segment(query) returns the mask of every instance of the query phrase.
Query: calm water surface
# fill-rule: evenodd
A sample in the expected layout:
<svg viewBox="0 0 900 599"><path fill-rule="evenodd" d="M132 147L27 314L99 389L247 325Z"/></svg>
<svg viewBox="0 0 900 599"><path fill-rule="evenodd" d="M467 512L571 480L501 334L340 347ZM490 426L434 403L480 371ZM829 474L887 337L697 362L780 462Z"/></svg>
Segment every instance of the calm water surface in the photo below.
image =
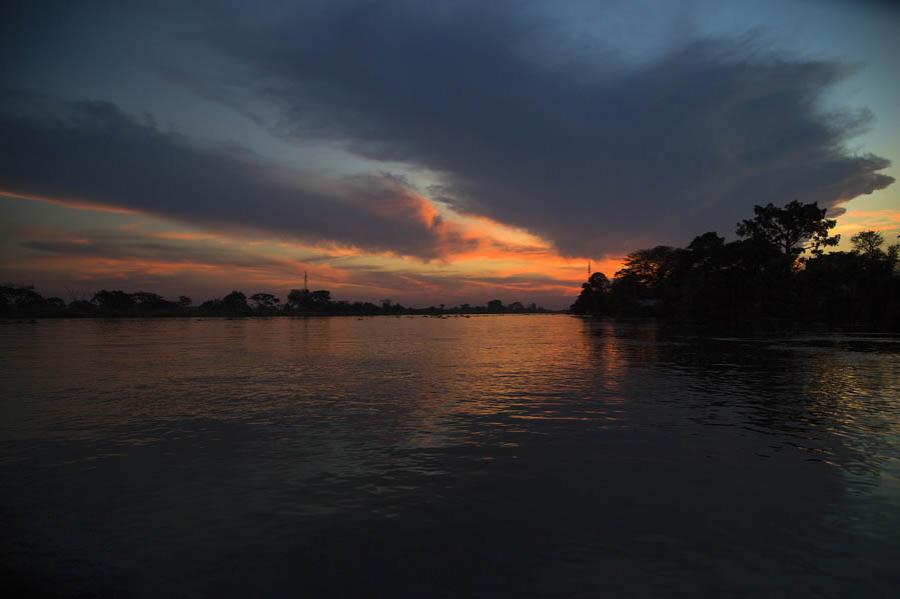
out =
<svg viewBox="0 0 900 599"><path fill-rule="evenodd" d="M673 330L651 322L589 321L567 316L498 316L463 318L198 319L46 321L0 325L0 577L16 590L65 595L116 596L591 596L703 595L715 596L898 596L900 555L900 338L825 333L732 335Z"/></svg>

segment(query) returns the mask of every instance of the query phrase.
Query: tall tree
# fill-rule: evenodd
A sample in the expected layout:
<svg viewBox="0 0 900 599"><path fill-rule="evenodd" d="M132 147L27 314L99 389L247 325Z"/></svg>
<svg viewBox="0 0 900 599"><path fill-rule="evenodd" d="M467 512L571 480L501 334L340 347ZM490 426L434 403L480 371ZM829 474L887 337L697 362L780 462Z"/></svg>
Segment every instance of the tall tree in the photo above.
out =
<svg viewBox="0 0 900 599"><path fill-rule="evenodd" d="M594 272L589 278L587 282L582 285L582 291L570 308L573 313L580 314L590 313L595 314L606 312L607 307L607 296L610 290L610 280L601 272Z"/></svg>
<svg viewBox="0 0 900 599"><path fill-rule="evenodd" d="M852 237L851 242L855 252L866 256L873 257L877 256L882 253L881 248L884 242L884 237L876 231L868 230L870 231L862 231Z"/></svg>
<svg viewBox="0 0 900 599"><path fill-rule="evenodd" d="M245 294L239 291L233 291L221 299L221 307L231 312L236 312L240 313L249 311L250 309L247 303Z"/></svg>
<svg viewBox="0 0 900 599"><path fill-rule="evenodd" d="M657 246L652 248L638 250L629 254L626 258L623 268L614 275L618 279L629 279L649 289L655 289L665 282L671 275L676 264L677 251L673 248L668 246Z"/></svg>
<svg viewBox="0 0 900 599"><path fill-rule="evenodd" d="M780 208L770 203L765 206L754 206L754 218L741 221L737 228L737 233L740 237L763 241L779 248L784 255L795 258L808 251L814 255L821 255L824 247L837 245L840 239L839 235L829 236L829 231L836 226L836 221L825 217L827 209L818 207L816 202L805 204L793 201Z"/></svg>
<svg viewBox="0 0 900 599"><path fill-rule="evenodd" d="M270 310L275 308L280 301L277 297L272 294L259 292L252 295L249 299L253 301L257 310Z"/></svg>

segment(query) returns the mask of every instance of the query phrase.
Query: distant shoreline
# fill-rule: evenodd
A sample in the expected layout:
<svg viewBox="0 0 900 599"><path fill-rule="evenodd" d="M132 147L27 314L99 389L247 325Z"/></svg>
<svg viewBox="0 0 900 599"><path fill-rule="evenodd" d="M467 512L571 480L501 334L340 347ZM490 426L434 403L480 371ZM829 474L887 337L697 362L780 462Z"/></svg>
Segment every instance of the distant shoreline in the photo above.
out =
<svg viewBox="0 0 900 599"><path fill-rule="evenodd" d="M188 296L180 296L173 302L156 293L141 291L130 293L120 290L99 290L90 300L74 299L68 303L58 297L44 297L31 286L14 285L8 286L0 285L0 318L76 318L195 317L354 316L359 317L380 315L399 316L433 316L437 317L459 315L561 313L563 310L548 310L534 303L526 304L516 301L507 305L497 298L482 305L462 304L448 307L445 303L421 308L406 307L389 299L382 300L380 305L370 302L352 302L332 299L329 290L293 289L284 303L274 294L259 292L248 296L236 290L221 298L206 301L196 306Z"/></svg>

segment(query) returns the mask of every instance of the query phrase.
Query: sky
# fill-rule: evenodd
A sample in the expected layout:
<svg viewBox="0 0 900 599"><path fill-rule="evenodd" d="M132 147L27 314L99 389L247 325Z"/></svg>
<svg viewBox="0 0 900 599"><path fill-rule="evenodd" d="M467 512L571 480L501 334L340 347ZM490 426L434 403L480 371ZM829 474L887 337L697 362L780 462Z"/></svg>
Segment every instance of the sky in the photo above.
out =
<svg viewBox="0 0 900 599"><path fill-rule="evenodd" d="M310 287L330 289L335 299L380 301L387 298L412 306L479 304L491 299L567 307L592 267L612 277L627 252L659 244L682 245L711 229L733 239L735 223L752 215L753 204L818 201L836 216L844 250L855 231L874 228L893 241L900 232L900 109L900 5L878 0L517 2L331 0L326 2L61 2L13 0L0 11L0 279L68 299L87 299L99 288L190 296L199 302L232 291L286 293L309 275Z"/></svg>

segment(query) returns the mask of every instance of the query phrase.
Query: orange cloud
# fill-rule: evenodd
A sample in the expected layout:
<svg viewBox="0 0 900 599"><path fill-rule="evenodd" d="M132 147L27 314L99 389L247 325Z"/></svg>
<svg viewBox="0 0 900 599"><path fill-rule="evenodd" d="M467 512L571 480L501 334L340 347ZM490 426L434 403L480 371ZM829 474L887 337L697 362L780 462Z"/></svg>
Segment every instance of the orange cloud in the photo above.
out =
<svg viewBox="0 0 900 599"><path fill-rule="evenodd" d="M225 238L223 236L205 233L182 231L160 231L158 232L147 233L147 236L159 239L167 240L188 241L221 240Z"/></svg>
<svg viewBox="0 0 900 599"><path fill-rule="evenodd" d="M887 244L896 243L895 233L900 233L900 211L893 209L879 209L875 210L850 210L839 218L834 232L841 235L841 244L838 249L849 249L851 237L861 231L872 230L889 234L885 235Z"/></svg>
<svg viewBox="0 0 900 599"><path fill-rule="evenodd" d="M839 219L838 225L835 229L835 231L844 233L852 230L854 233L863 230L891 230L900 228L900 211L889 209L881 209L879 210L855 210L849 211Z"/></svg>
<svg viewBox="0 0 900 599"><path fill-rule="evenodd" d="M344 245L247 238L250 233L219 233L176 228L159 230L168 223L155 217L152 222L127 224L110 232L88 232L34 227L16 232L32 252L16 260L16 266L3 269L15 280L39 283L34 277L57 284L65 282L96 286L113 285L129 290L141 288L172 294L202 292L216 295L235 288L283 293L302 284L303 273L308 270L313 288L331 288L336 298L356 300L389 297L418 306L434 303L477 303L497 296L505 301L540 301L551 297L556 306L567 305L587 276L587 259L563 258L543 239L484 217L460 215L406 189L398 188L398 195L370 204L368 211L411 211L439 242L439 259L425 262L390 252L375 253ZM108 207L89 202L4 192L4 196L79 209L131 214L136 211ZM609 257L593 262L594 268L610 276L621 267L621 258ZM288 255L302 252L303 259Z"/></svg>

